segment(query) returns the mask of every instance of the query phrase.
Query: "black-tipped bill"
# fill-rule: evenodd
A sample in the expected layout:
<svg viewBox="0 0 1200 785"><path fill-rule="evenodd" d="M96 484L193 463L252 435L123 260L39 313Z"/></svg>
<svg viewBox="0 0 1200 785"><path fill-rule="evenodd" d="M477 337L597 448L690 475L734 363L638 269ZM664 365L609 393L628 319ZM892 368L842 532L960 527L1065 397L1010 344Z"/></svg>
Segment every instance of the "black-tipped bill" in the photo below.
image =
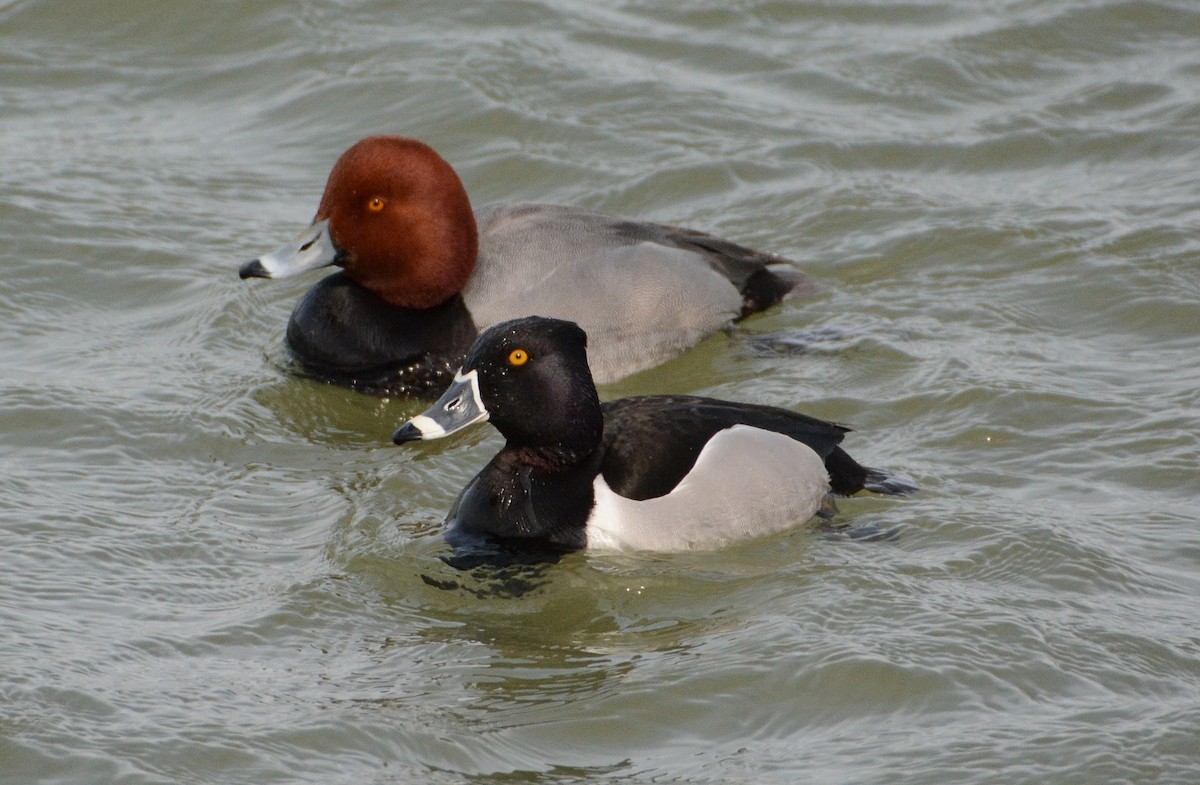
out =
<svg viewBox="0 0 1200 785"><path fill-rule="evenodd" d="M323 220L310 226L293 242L285 245L272 253L261 256L248 262L240 269L239 274L242 279L254 277L261 278L284 278L338 263L340 252L329 235L328 220Z"/></svg>
<svg viewBox="0 0 1200 785"><path fill-rule="evenodd" d="M242 280L249 278L270 278L271 274L267 270L262 264L260 259L256 258L248 262L241 267L239 271L239 276Z"/></svg>
<svg viewBox="0 0 1200 785"><path fill-rule="evenodd" d="M489 415L480 398L477 370L473 370L465 374L460 371L451 385L433 406L404 425L393 434L393 442L399 444L416 440L427 440L441 438L473 424L487 420Z"/></svg>

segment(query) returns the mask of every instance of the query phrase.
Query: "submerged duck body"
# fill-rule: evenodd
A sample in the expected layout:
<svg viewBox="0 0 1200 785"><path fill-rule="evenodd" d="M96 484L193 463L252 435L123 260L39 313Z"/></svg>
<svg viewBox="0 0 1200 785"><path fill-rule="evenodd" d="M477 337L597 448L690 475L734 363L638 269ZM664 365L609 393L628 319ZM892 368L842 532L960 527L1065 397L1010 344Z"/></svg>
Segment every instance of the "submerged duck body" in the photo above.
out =
<svg viewBox="0 0 1200 785"><path fill-rule="evenodd" d="M692 230L620 218L572 207L525 203L489 206L474 212L457 174L430 146L406 137L380 136L361 140L342 155L332 170L312 225L294 242L243 265L240 277L280 278L331 265L343 269L319 282L299 301L289 320L286 339L289 350L307 374L369 391L411 393L443 388L480 331L510 319L536 313L577 321L592 338L590 357L595 380L606 384L670 358L732 322L814 287L811 281L785 259Z"/></svg>
<svg viewBox="0 0 1200 785"><path fill-rule="evenodd" d="M865 489L887 494L904 494L916 489L908 480L860 465L839 446L847 428L780 408L688 396L639 396L600 404L587 364L587 335L573 322L529 316L498 325L481 334L452 385L433 407L395 431L396 443L443 436L487 419L506 437L506 445L463 490L446 518L446 539L461 553L536 549L623 548L667 551L715 547L733 540L775 532L806 521L818 511L829 491L846 495Z"/></svg>

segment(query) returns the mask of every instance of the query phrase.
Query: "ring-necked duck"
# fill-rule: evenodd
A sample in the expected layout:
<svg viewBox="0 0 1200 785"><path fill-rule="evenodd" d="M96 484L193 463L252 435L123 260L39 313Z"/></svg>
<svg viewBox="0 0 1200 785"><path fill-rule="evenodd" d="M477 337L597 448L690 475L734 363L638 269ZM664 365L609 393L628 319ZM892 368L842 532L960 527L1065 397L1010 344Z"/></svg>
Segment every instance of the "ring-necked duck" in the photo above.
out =
<svg viewBox="0 0 1200 785"><path fill-rule="evenodd" d="M438 438L487 419L507 439L505 446L463 490L447 517L446 539L460 552L536 548L567 550L590 547L672 550L713 547L734 539L769 533L807 521L818 511L828 491L846 495L865 489L898 496L917 489L905 478L860 465L838 446L848 428L784 409L689 396L642 396L600 403L587 363L585 332L572 322L529 316L495 326L480 335L452 385L432 407L394 432L395 443Z"/></svg>

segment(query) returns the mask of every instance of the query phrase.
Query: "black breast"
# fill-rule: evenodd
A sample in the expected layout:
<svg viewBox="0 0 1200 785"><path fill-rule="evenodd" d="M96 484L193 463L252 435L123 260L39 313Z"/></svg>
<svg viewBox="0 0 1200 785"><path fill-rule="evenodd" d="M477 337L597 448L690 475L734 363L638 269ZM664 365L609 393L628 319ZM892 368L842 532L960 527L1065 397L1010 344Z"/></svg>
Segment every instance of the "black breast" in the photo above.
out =
<svg viewBox="0 0 1200 785"><path fill-rule="evenodd" d="M325 278L305 294L292 313L287 330L286 343L304 375L372 393L400 395L428 395L440 392L447 385L478 332L460 294L431 309L410 309L392 305L339 272Z"/></svg>
<svg viewBox="0 0 1200 785"><path fill-rule="evenodd" d="M594 501L592 482L596 474L596 456L591 456L573 466L546 466L522 451L505 448L464 489L447 516L446 539L458 550L465 547L478 547L480 541L527 548L540 546L560 550L572 550L586 547L585 529Z"/></svg>

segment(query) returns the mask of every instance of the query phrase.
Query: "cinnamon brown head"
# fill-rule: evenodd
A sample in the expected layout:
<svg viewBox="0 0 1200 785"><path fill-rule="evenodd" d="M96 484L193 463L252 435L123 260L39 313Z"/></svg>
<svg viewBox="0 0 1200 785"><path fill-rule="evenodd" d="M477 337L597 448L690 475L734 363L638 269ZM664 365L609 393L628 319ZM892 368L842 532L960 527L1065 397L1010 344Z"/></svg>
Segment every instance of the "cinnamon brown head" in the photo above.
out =
<svg viewBox="0 0 1200 785"><path fill-rule="evenodd" d="M332 169L315 220L327 220L332 241L343 252L342 265L350 278L392 303L411 308L427 308L439 304L462 289L474 268L478 243L475 219L465 190L453 168L430 147L414 139L397 136L373 136L356 143L339 158Z"/></svg>

